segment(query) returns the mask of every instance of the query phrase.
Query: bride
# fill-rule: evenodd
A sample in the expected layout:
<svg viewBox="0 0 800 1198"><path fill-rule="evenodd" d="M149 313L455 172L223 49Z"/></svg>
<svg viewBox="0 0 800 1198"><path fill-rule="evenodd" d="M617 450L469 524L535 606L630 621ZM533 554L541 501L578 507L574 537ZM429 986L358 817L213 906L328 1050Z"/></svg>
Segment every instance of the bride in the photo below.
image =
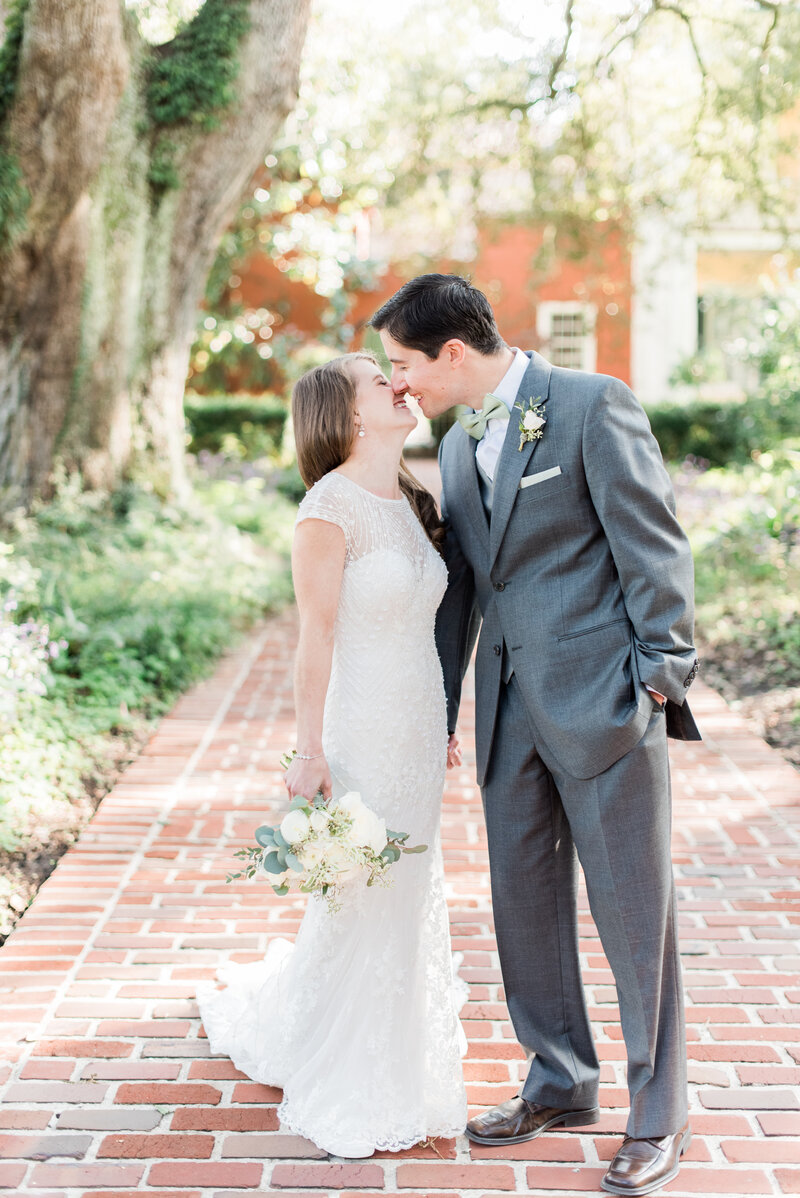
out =
<svg viewBox="0 0 800 1198"><path fill-rule="evenodd" d="M322 900L310 899L295 942L273 940L263 962L229 966L220 972L225 990L206 982L197 995L212 1051L226 1054L252 1079L282 1087L281 1125L340 1157L365 1157L377 1149L400 1151L432 1136L454 1137L465 1129L466 1103L460 1058L466 1045L457 1015L467 987L453 972L438 823L445 768L461 760L457 743L448 751L444 689L434 638L435 613L446 586L447 570L437 548L442 532L433 500L401 462L402 446L417 420L369 354L348 354L309 372L295 386L292 406L299 467L309 490L298 509L292 564L301 627L295 670L298 752L285 776L289 795L337 797L352 790L393 829L410 833L410 842L428 844L428 852L404 856L391 868L389 887L346 884L340 910L332 914Z"/></svg>

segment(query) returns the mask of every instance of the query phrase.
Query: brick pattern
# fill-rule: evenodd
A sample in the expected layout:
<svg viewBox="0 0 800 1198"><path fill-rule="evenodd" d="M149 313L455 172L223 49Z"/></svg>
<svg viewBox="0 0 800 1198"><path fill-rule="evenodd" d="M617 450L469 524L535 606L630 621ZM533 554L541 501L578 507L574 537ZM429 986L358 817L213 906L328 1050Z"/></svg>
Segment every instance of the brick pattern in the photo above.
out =
<svg viewBox="0 0 800 1198"><path fill-rule="evenodd" d="M278 1090L248 1081L227 1060L211 1057L193 999L194 987L225 959L257 960L271 934L295 935L302 904L279 899L264 887L224 883L232 852L283 804L278 758L293 737L290 668L296 630L291 613L272 620L220 665L214 677L183 698L99 810L77 845L63 858L0 954L0 1097L0 1190L46 1198L115 1198L139 1193L176 1198L227 1198L252 1189L260 1194L485 1196L528 1191L556 1196L598 1192L603 1169L619 1142L626 1118L625 1061L612 977L582 896L581 917L583 965L603 1070L602 1121L588 1130L555 1131L501 1153L458 1139L356 1162L333 1159L278 1127ZM701 682L691 694L706 741L672 747L675 806L674 857L679 882L686 985L694 1141L670 1193L687 1196L797 1193L800 1188L800 882L800 777ZM470 1045L465 1067L470 1102L475 1110L515 1094L523 1062L508 1022L492 926L484 827L469 747L473 703L468 691L464 709L465 766L449 776L442 820L452 932L472 994L462 1016Z"/></svg>

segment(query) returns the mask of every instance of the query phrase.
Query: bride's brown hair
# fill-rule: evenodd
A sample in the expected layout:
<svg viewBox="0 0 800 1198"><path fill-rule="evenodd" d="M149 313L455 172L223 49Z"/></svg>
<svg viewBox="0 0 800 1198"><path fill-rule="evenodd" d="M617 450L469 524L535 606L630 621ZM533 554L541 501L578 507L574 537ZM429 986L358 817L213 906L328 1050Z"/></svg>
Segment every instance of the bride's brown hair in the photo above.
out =
<svg viewBox="0 0 800 1198"><path fill-rule="evenodd" d="M292 396L292 414L299 471L306 486L310 488L326 474L343 463L351 453L355 438L356 386L349 364L363 359L372 362L380 369L379 362L370 354L357 352L340 356L307 372L295 384ZM408 499L434 547L441 552L444 530L432 495L412 473L401 457L398 480L401 491Z"/></svg>

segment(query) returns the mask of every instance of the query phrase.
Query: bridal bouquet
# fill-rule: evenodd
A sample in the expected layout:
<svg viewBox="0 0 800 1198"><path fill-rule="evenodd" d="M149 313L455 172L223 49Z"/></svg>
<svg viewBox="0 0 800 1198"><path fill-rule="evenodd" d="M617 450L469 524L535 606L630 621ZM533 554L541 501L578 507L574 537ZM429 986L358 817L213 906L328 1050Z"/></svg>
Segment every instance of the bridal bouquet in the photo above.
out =
<svg viewBox="0 0 800 1198"><path fill-rule="evenodd" d="M370 887L377 882L388 884L387 872L403 853L422 853L427 845L406 846L409 834L389 831L384 821L367 807L358 792L349 792L327 805L319 793L310 801L298 794L278 827L262 825L255 832L256 845L238 850L234 855L247 863L242 871L228 875L227 882L240 878L252 878L261 873L267 876L276 894L285 895L293 890L326 898L330 911L338 910L337 898L343 883L361 879ZM282 765L287 769L291 756L282 758Z"/></svg>

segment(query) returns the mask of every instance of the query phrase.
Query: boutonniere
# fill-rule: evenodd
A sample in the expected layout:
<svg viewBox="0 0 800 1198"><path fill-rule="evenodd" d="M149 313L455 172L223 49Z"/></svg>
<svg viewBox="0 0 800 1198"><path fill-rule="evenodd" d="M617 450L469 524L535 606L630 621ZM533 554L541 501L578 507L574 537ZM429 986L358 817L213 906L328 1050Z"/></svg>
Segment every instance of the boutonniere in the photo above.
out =
<svg viewBox="0 0 800 1198"><path fill-rule="evenodd" d="M540 395L534 398L530 398L523 404L519 403L515 405L522 413L519 425L520 439L518 450L522 450L525 444L541 439L543 435L543 429L546 423L546 418L544 414L545 408Z"/></svg>

